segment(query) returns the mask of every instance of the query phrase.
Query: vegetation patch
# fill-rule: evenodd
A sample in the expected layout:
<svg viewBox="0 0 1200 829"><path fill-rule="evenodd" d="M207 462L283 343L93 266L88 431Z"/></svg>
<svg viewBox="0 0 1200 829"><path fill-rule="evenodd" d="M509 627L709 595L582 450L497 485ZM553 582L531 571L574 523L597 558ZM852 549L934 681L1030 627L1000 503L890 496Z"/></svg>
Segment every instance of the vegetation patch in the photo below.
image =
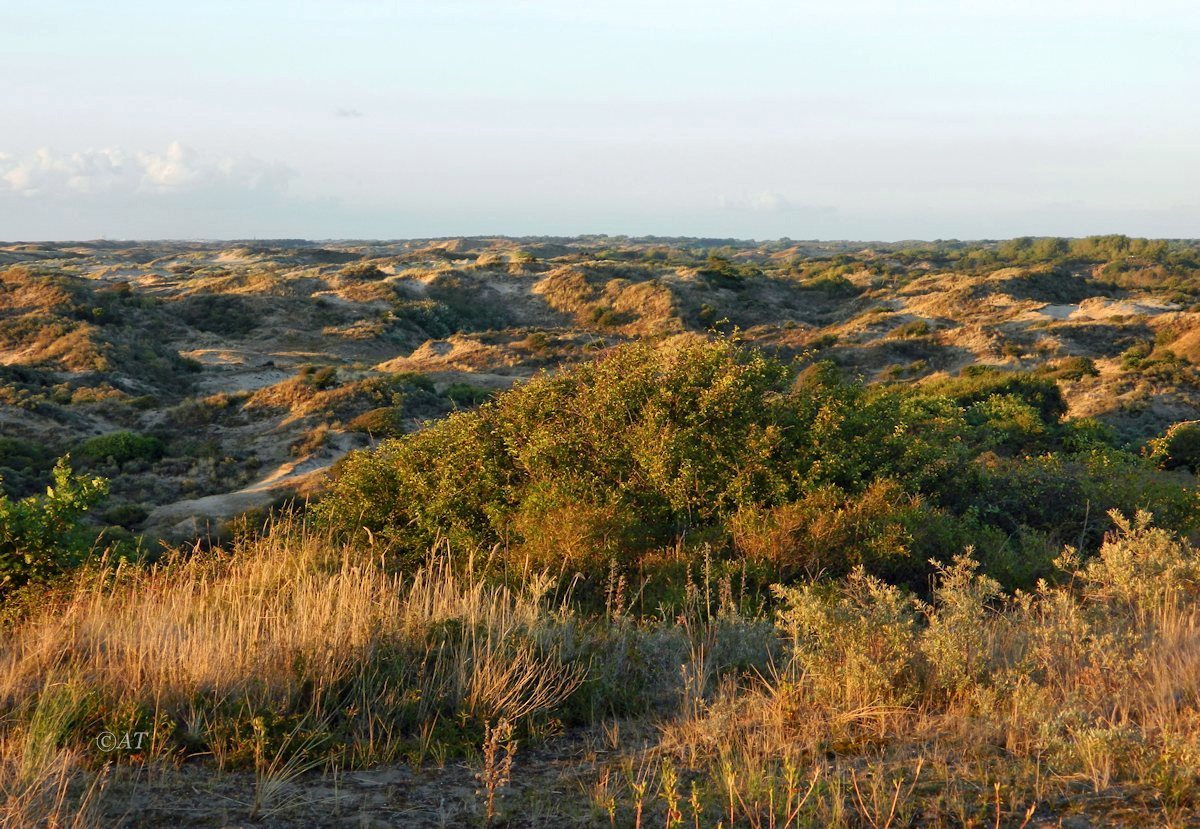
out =
<svg viewBox="0 0 1200 829"><path fill-rule="evenodd" d="M1096 508L1153 509L1170 527L1190 528L1192 494L1170 481L1152 485L1153 467L1112 445L1108 433L1062 420L1067 406L1053 380L1022 373L984 370L918 387L863 388L820 363L795 376L788 366L729 343L682 342L669 346L627 345L603 360L557 376L537 379L478 408L343 460L317 512L329 525L348 531L364 527L410 556L444 538L465 549L505 543L519 555L557 555L596 579L609 560L638 563L662 546L736 537L741 549L793 550L751 557L779 568L787 557L790 571L843 572L857 561L889 579L918 584L928 577L928 560L946 545L968 544L975 538L990 572L1010 585L1027 585L1050 570L1057 543L1071 539L1097 543L1099 526L1087 519ZM908 504L908 517L882 518L878 529L851 523L845 531L801 517L856 510L891 487L879 506ZM805 562L805 545L823 557ZM889 555L866 553L872 543ZM540 534L553 526L553 544Z"/></svg>
<svg viewBox="0 0 1200 829"><path fill-rule="evenodd" d="M164 453L164 446L160 439L127 431L121 431L93 437L80 444L75 451L76 458L92 463L107 463L120 465L132 461L145 461L150 462L160 459Z"/></svg>

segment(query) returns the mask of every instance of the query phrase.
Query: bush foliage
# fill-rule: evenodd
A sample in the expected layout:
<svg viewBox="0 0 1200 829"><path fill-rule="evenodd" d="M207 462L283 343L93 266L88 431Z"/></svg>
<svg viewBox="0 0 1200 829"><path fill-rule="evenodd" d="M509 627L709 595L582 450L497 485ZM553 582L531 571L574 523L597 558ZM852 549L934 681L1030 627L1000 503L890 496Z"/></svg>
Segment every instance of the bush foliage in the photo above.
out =
<svg viewBox="0 0 1200 829"><path fill-rule="evenodd" d="M78 564L86 554L94 537L80 522L83 513L98 502L108 490L103 479L73 473L64 458L53 469L51 486L47 487L45 494L12 501L0 490L0 596L31 582L43 582Z"/></svg>
<svg viewBox="0 0 1200 829"><path fill-rule="evenodd" d="M119 464L137 460L144 461L155 461L163 456L164 448L162 441L155 437L141 435L128 431L119 431L91 438L80 444L75 453L83 460L99 463L105 462Z"/></svg>
<svg viewBox="0 0 1200 829"><path fill-rule="evenodd" d="M868 387L843 377L831 363L817 363L800 370L731 342L680 338L658 346L645 343L622 346L603 359L557 375L544 375L479 407L343 460L317 512L324 522L347 533L364 529L397 552L417 556L442 541L459 550L497 547L510 556L598 574L614 559L629 566L666 547L712 541L766 568L774 578L846 573L859 564L875 575L915 585L928 581L930 557L949 558L973 543L986 570L1007 584L1029 584L1048 572L1061 543L1099 544L1105 509L1152 509L1163 526L1186 530L1194 519L1194 494L1177 483L1160 479L1149 462L1113 446L1108 433L1061 420L1067 409L1053 379L1015 372L985 371L922 386Z"/></svg>

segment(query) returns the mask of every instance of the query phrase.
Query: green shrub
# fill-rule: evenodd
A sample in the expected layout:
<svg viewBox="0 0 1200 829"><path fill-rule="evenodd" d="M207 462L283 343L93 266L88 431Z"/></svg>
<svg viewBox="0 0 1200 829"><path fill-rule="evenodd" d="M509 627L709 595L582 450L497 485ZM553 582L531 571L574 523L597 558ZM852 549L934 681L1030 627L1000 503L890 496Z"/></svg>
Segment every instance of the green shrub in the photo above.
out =
<svg viewBox="0 0 1200 829"><path fill-rule="evenodd" d="M1052 379L1025 372L1008 371L984 366L976 366L965 369L959 377L925 385L927 390L948 397L960 405L968 406L985 400L995 395L1012 395L1024 401L1037 410L1042 420L1048 423L1057 423L1067 412L1067 405L1057 384Z"/></svg>
<svg viewBox="0 0 1200 829"><path fill-rule="evenodd" d="M440 307L439 316L448 320L454 331L481 331L501 328L509 323L505 303L496 301L496 296L484 282L457 271L439 272L426 282L425 291L429 299L437 303Z"/></svg>
<svg viewBox="0 0 1200 829"><path fill-rule="evenodd" d="M1027 586L1053 573L1052 561L1064 542L1096 549L1106 509L1151 509L1164 527L1182 532L1196 523L1195 493L1158 473L1148 461L1113 447L1111 433L1095 422L1061 423L1066 404L1052 379L1014 372L986 371L925 385L867 386L844 379L832 363L816 363L796 375L790 367L729 342L681 338L656 346L643 342L622 346L598 361L532 380L479 406L368 451L352 453L337 465L328 491L315 510L324 523L347 533L368 529L374 538L406 556L419 557L441 541L462 552L487 547L598 576L608 562L644 563L669 544L692 550L703 540L722 546L732 536L734 551L749 564L785 579L820 573L843 574L860 564L872 575L927 590L930 558L944 559L973 544L987 573L1008 586Z"/></svg>
<svg viewBox="0 0 1200 829"><path fill-rule="evenodd" d="M350 421L347 428L351 431L363 433L379 438L385 438L398 437L404 433L403 421L401 414L402 410L396 407L379 407L367 411L359 415Z"/></svg>
<svg viewBox="0 0 1200 829"><path fill-rule="evenodd" d="M1153 343L1146 341L1136 343L1128 348L1120 354L1121 364L1122 368L1128 371L1133 371L1141 368L1153 350Z"/></svg>
<svg viewBox="0 0 1200 829"><path fill-rule="evenodd" d="M44 495L32 496L13 501L0 492L0 597L28 583L45 581L79 563L87 553L94 536L79 522L83 514L107 493L107 483L100 478L74 474L63 457L52 470L52 483Z"/></svg>
<svg viewBox="0 0 1200 829"><path fill-rule="evenodd" d="M1077 452L1103 447L1114 448L1118 445L1118 434L1112 426L1095 418L1088 417L1071 420L1065 423L1062 438L1064 448L1070 451Z"/></svg>
<svg viewBox="0 0 1200 829"><path fill-rule="evenodd" d="M135 460L150 461L158 460L163 456L164 448L162 441L155 437L139 435L129 431L119 431L87 439L77 447L76 454L83 460L95 463L106 462L120 464Z"/></svg>
<svg viewBox="0 0 1200 829"><path fill-rule="evenodd" d="M736 289L742 287L745 279L761 276L761 269L752 264L735 265L726 257L717 253L710 253L705 262L705 266L697 271L698 275L716 287L723 287Z"/></svg>
<svg viewBox="0 0 1200 829"><path fill-rule="evenodd" d="M262 316L249 300L235 295L221 294L199 294L177 301L174 306L175 312L181 320L199 330L231 337L243 337L251 333L259 326Z"/></svg>
<svg viewBox="0 0 1200 829"><path fill-rule="evenodd" d="M808 343L808 348L814 351L825 349L833 346L838 343L839 339L838 334L828 333L816 337Z"/></svg>
<svg viewBox="0 0 1200 829"><path fill-rule="evenodd" d="M351 279L367 281L373 281L385 278L386 275L378 266L371 262L359 261L347 265L340 270L339 274L343 277Z"/></svg>
<svg viewBox="0 0 1200 829"><path fill-rule="evenodd" d="M332 366L318 366L307 364L300 367L298 376L303 384L315 390L326 390L337 385L338 381L337 369Z"/></svg>
<svg viewBox="0 0 1200 829"><path fill-rule="evenodd" d="M913 553L913 531L926 513L919 497L908 495L896 482L880 480L859 496L849 497L837 487L827 486L806 494L802 499L765 510L757 507L745 507L732 517L730 527L735 547L751 563L769 566L777 579L790 581L798 576L814 578L819 575L844 576L855 566L864 565L874 573L885 567L891 569Z"/></svg>
<svg viewBox="0 0 1200 829"><path fill-rule="evenodd" d="M981 457L982 476L970 500L973 511L985 522L1013 534L1029 528L1047 535L1053 548L1069 543L1095 549L1103 535L1105 512L1115 509L1131 514L1142 508L1152 511L1160 525L1179 531L1189 530L1196 523L1195 492L1163 478L1142 458L1108 446L1097 444L1076 454L1050 453L1028 458L1000 458L993 455Z"/></svg>
<svg viewBox="0 0 1200 829"><path fill-rule="evenodd" d="M1013 394L997 394L973 404L966 410L967 421L987 436L992 447L1009 452L1030 450L1046 444L1049 428L1040 411L1023 398Z"/></svg>
<svg viewBox="0 0 1200 829"><path fill-rule="evenodd" d="M678 532L733 511L739 502L772 496L787 489L782 430L771 421L779 414L788 377L787 368L724 343L709 345L698 343L661 351L643 343L624 347L607 359L553 377L542 376L470 412L455 415L401 441L386 441L376 452L351 455L341 464L319 512L336 525L365 526L422 548L442 536L473 544L490 544L512 537L514 518L550 487L590 493L589 502L632 512L642 528L645 546L669 540Z"/></svg>
<svg viewBox="0 0 1200 829"><path fill-rule="evenodd" d="M1144 459L1133 454L1108 446L1095 445L1077 456L1085 471L1084 476L1088 490L1087 495L1092 517L1099 510L1106 513L1116 510L1129 516L1143 510L1152 513L1156 526L1165 530L1185 534L1196 529L1198 516L1197 490L1157 473L1154 467ZM1093 517L1093 523L1102 523Z"/></svg>
<svg viewBox="0 0 1200 829"><path fill-rule="evenodd" d="M546 333L538 331L529 333L519 344L528 351L538 352L546 350L550 345L550 339Z"/></svg>
<svg viewBox="0 0 1200 829"><path fill-rule="evenodd" d="M645 532L635 511L621 509L618 504L601 502L576 479L543 480L526 488L520 502L513 512L511 524L514 535L522 540L521 551L535 565L549 569L564 568L585 572L599 573L610 561L628 561L630 551L638 549L641 534Z"/></svg>
<svg viewBox="0 0 1200 829"><path fill-rule="evenodd" d="M417 343L430 339L438 339L446 337L461 329L457 316L452 309L440 302L430 299L397 300L393 305L392 314L397 326L410 334Z"/></svg>
<svg viewBox="0 0 1200 829"><path fill-rule="evenodd" d="M591 323L600 327L614 327L622 324L622 319L620 315L610 307L604 306L597 306L592 308L588 318Z"/></svg>
<svg viewBox="0 0 1200 829"><path fill-rule="evenodd" d="M858 296L862 290L840 273L828 272L806 280L802 287L823 293L832 299L843 299Z"/></svg>
<svg viewBox="0 0 1200 829"><path fill-rule="evenodd" d="M446 388L444 396L457 406L475 406L487 400L493 393L491 389L466 383L455 383Z"/></svg>
<svg viewBox="0 0 1200 829"><path fill-rule="evenodd" d="M211 425L223 414L231 409L232 404L242 401L246 398L244 393L236 398L225 394L210 395L203 398L189 397L164 411L164 419L171 428L179 430L187 430Z"/></svg>
<svg viewBox="0 0 1200 829"><path fill-rule="evenodd" d="M102 513L101 518L106 524L128 528L140 523L148 517L148 512L141 504L123 503L111 506Z"/></svg>
<svg viewBox="0 0 1200 829"><path fill-rule="evenodd" d="M54 462L53 453L45 446L39 442L11 437L0 437L0 485L11 495L21 495L28 494L40 486L45 475L50 471Z"/></svg>
<svg viewBox="0 0 1200 829"><path fill-rule="evenodd" d="M1085 356L1072 356L1062 360L1053 366L1042 370L1042 372L1053 378L1069 380L1080 380L1088 376L1099 376L1099 371L1092 359Z"/></svg>

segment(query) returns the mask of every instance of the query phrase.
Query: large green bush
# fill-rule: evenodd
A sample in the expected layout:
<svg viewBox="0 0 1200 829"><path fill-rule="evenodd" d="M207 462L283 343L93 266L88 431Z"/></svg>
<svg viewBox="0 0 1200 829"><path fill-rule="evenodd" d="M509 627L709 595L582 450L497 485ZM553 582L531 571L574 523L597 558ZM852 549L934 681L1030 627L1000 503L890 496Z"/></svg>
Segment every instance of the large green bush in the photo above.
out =
<svg viewBox="0 0 1200 829"><path fill-rule="evenodd" d="M1165 526L1184 529L1194 520L1195 493L1157 474L1148 462L1106 443L1106 433L1061 422L1065 407L1054 380L1021 373L985 372L925 386L867 386L847 380L829 363L812 364L797 375L789 366L726 341L696 339L625 345L602 359L553 376L543 375L471 412L459 413L412 435L349 456L338 466L328 493L315 509L324 521L343 532L368 531L375 542L416 557L442 541L459 550L492 548L550 565L600 573L609 561L644 562L647 553L680 543L709 541L768 567L774 577L843 572L860 563L876 575L916 585L928 580L930 558L948 559L972 544L985 567L1008 584L1026 584L1048 574L1062 543L1098 545L1106 509L1151 509Z"/></svg>
<svg viewBox="0 0 1200 829"><path fill-rule="evenodd" d="M790 490L787 392L790 375L786 367L728 344L683 343L660 350L645 344L630 345L605 359L556 376L544 375L472 412L458 414L403 440L384 442L376 452L355 454L342 463L319 512L331 522L344 527L362 526L418 549L444 537L457 544L487 544L527 540L514 537L515 524L529 525L530 516L555 513L560 505L616 510L637 525L643 545L661 542L734 511L742 503L778 500Z"/></svg>

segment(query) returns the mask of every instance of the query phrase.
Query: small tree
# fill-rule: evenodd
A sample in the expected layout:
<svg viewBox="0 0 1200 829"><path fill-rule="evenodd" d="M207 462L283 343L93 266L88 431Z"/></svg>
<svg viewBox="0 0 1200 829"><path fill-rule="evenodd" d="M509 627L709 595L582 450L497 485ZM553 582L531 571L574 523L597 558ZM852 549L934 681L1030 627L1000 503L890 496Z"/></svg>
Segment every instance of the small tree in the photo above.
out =
<svg viewBox="0 0 1200 829"><path fill-rule="evenodd" d="M65 457L57 462L52 472L52 485L47 487L45 495L31 496L15 501L0 492L0 597L29 582L44 581L80 563L87 552L92 538L79 521L82 515L107 493L107 482L101 478L77 474L72 471Z"/></svg>

